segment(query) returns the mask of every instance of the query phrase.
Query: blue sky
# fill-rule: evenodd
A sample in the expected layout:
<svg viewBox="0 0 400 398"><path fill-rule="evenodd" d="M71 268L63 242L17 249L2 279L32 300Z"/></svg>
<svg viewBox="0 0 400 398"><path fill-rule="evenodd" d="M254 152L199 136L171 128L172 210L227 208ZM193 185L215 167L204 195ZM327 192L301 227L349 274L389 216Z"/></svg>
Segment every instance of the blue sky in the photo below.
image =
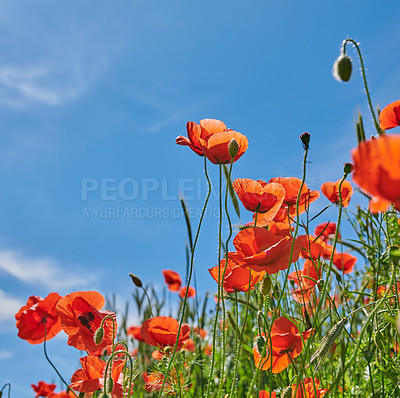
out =
<svg viewBox="0 0 400 398"><path fill-rule="evenodd" d="M42 354L42 346L33 346L17 338L14 314L30 295L46 296L51 290L65 295L72 291L97 289L105 295L116 293L122 309L133 288L127 274L133 272L163 290L162 269L173 269L184 274L186 230L178 199L179 191L184 193L192 209L201 206L205 190L202 171L202 160L189 149L175 145L175 136L185 134L186 121L207 118L221 119L230 127L247 135L250 148L234 167L233 176L267 180L277 176L301 176L302 147L298 137L305 130L311 134L311 150L307 181L312 189L318 189L324 181L336 181L341 176L343 163L350 160L350 150L355 146L354 121L357 110L362 111L369 133L372 128L354 50L348 50L355 63L352 79L346 84L336 82L330 73L343 38L351 37L361 42L374 104L382 107L399 98L400 86L399 21L400 5L393 0L378 5L375 1L252 1L247 3L223 0L198 2L168 1L68 2L3 0L0 4L0 119L1 123L0 162L0 300L0 366L3 370L0 383L12 382L13 396L32 397L30 383L57 380ZM211 212L207 217L196 256L197 276L201 293L215 287L206 269L214 265L216 256L216 216ZM78 363L78 356L61 335L49 343L50 355L68 379ZM215 188L217 183L217 167L210 165ZM323 198L315 203L315 212L327 203ZM244 222L251 218L242 210Z"/></svg>

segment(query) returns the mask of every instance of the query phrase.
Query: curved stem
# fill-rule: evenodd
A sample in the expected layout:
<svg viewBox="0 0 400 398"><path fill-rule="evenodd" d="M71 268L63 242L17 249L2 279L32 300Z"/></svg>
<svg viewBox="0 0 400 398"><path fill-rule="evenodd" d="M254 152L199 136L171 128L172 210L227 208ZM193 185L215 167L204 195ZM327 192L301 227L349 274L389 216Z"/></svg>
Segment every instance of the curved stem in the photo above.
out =
<svg viewBox="0 0 400 398"><path fill-rule="evenodd" d="M104 381L103 388L104 389L106 393L108 393L107 388L107 380L108 370L112 361L113 357L120 354L124 354L129 359L130 363L130 368L129 387L129 391L127 396L129 397L131 392L133 377L133 363L131 355L126 351L119 350L121 351L116 351L112 353L108 359L106 366L104 377ZM112 375L110 375L111 380L112 379Z"/></svg>
<svg viewBox="0 0 400 398"><path fill-rule="evenodd" d="M204 157L204 171L205 175L208 185L208 191L200 218L196 233L194 242L191 251L190 266L188 278L187 282L187 286L189 286L192 278L194 263L194 255L202 223L211 193L211 182L208 175L207 168L207 159L208 158ZM170 372L174 357L175 357L179 341L179 337L183 322L187 299L189 289L186 289L185 297L184 297L181 317L177 334L177 337L172 355L171 356L165 376L163 382L159 395L160 398L163 392L166 381Z"/></svg>
<svg viewBox="0 0 400 398"><path fill-rule="evenodd" d="M343 54L346 54L346 44L349 42L353 44L356 49L357 50L360 62L364 84L368 101L371 113L373 117L374 121L375 127L379 135L385 134L384 133L380 127L380 126L375 115L369 91L364 64L363 62L363 58L359 46L355 40L351 39L347 39L343 41Z"/></svg>

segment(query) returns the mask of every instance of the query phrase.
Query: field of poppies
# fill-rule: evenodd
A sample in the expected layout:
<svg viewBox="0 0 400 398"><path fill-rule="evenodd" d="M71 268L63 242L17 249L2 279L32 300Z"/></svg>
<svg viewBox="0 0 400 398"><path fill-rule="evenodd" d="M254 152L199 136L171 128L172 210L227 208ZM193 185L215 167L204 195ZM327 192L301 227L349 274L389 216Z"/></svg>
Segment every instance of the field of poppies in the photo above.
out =
<svg viewBox="0 0 400 398"><path fill-rule="evenodd" d="M400 366L397 317L399 305L400 226L397 212L400 208L400 134L387 134L386 130L400 126L400 99L379 110L374 109L369 93L360 51L356 41L346 39L334 67L334 76L341 82L350 80L353 62L347 55L346 46L354 46L358 52L375 135L366 138L363 118L359 115L356 125L356 136L351 163L343 164L343 171L335 182L325 182L318 191L309 189L306 183L308 153L312 148L312 137L306 132L299 136L299 157L303 155L303 174L297 177L262 176L266 181L231 177L235 162L246 162L245 153L252 139L230 128L221 120L209 119L187 123L187 136L176 137L176 144L189 147L193 155L204 157L204 175L209 187L200 219L190 219L187 205L182 198L188 236L186 276L184 270L165 269L159 277L180 299L180 305L170 314L162 297L138 275L130 274L134 289L134 301L140 317L140 324L130 325L125 315L104 310L105 298L97 291L75 291L63 297L54 291L46 297L31 296L15 316L19 337L31 344L43 344L45 357L66 387L61 391L44 379L31 386L37 397L238 397L400 397ZM193 283L195 255L211 192L211 182L207 170L211 167L219 168L219 196L218 261L208 269L210 289L215 291L214 296L198 297ZM82 366L71 375L61 375L46 348L46 342L59 333L67 333L69 345L84 353L80 360ZM244 225L237 224L242 211L247 212L254 220ZM336 220L326 219L326 209L336 208ZM13 396L8 384L1 389L3 395ZM351 201L360 201L353 212L347 209ZM323 202L322 210L312 210L316 200Z"/></svg>

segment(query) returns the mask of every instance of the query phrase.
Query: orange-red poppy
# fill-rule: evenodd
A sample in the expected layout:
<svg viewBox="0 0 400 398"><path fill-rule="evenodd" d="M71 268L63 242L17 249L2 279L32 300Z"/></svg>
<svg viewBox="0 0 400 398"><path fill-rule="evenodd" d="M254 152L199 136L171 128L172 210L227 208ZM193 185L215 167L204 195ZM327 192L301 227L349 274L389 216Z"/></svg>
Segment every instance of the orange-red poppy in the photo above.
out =
<svg viewBox="0 0 400 398"><path fill-rule="evenodd" d="M140 333L146 343L152 346L163 348L167 346L174 346L176 342L179 328L179 322L171 317L159 316L144 321ZM180 333L178 344L178 348L180 348L189 340L190 326L183 322Z"/></svg>
<svg viewBox="0 0 400 398"><path fill-rule="evenodd" d="M247 292L249 289L253 289L256 284L261 281L265 274L265 271L257 272L241 266L239 262L235 260L236 256L236 253L229 252L228 255L228 260L225 272L223 287L226 292L231 293L237 291ZM218 283L219 273L221 278L226 264L226 259L221 259L219 268L218 266L209 269L209 271L214 280Z"/></svg>
<svg viewBox="0 0 400 398"><path fill-rule="evenodd" d="M164 356L164 354L157 349L153 351L151 355L152 359L157 360L155 361L160 361Z"/></svg>
<svg viewBox="0 0 400 398"><path fill-rule="evenodd" d="M53 395L55 390L56 386L55 384L49 384L43 381L39 381L37 385L31 384L31 386L36 394L36 398L41 397L49 397Z"/></svg>
<svg viewBox="0 0 400 398"><path fill-rule="evenodd" d="M318 199L320 195L318 191L310 190L305 182L300 192L300 188L303 182L299 179L294 177L276 177L269 180L269 183L273 183L271 182L282 184L285 190L285 198L283 203L286 207L287 212L290 217L294 217L297 213L296 206L299 193L300 193L298 210L298 214L301 214L306 211L311 203ZM275 218L276 221L284 221L287 215L281 214L284 209L282 208Z"/></svg>
<svg viewBox="0 0 400 398"><path fill-rule="evenodd" d="M49 340L59 333L62 329L60 319L56 312L56 305L61 298L61 296L57 293L50 293L45 299L37 296L32 296L27 300L27 304L20 309L15 315L16 321L16 327L19 329L18 336L32 344L43 343L46 334L46 341Z"/></svg>
<svg viewBox="0 0 400 398"><path fill-rule="evenodd" d="M90 355L79 359L83 368L77 370L71 377L71 381L70 388L76 391L87 393L95 392L103 387L104 379L104 374L107 363L95 356ZM120 398L124 397L123 382L123 377L122 370L126 362L122 360L116 360L112 362L112 369L110 373L108 373L107 378L111 377L113 381L113 391L109 394L113 397Z"/></svg>
<svg viewBox="0 0 400 398"><path fill-rule="evenodd" d="M276 221L270 221L267 225L269 231L270 231L276 235L282 236L286 236L290 235L293 230L294 232L294 227L292 226L288 223ZM258 222L257 220L257 224L259 224Z"/></svg>
<svg viewBox="0 0 400 398"><path fill-rule="evenodd" d="M273 219L279 210L285 197L285 191L282 185L277 183L271 183L269 184L260 180L254 180L246 178L240 178L234 181L232 185L240 200L246 209L253 212L264 213L264 217L263 218L264 222L273 220Z"/></svg>
<svg viewBox="0 0 400 398"><path fill-rule="evenodd" d="M127 335L129 335L133 337L134 338L139 341L143 341L143 339L141 335L140 334L141 326L130 326L127 330Z"/></svg>
<svg viewBox="0 0 400 398"><path fill-rule="evenodd" d="M201 133L202 129L200 125L194 122L189 121L186 126L187 132L188 137L180 136L176 137L176 144L182 145L189 146L194 152L200 156L205 156L199 142L199 138L201 137Z"/></svg>
<svg viewBox="0 0 400 398"><path fill-rule="evenodd" d="M288 275L288 279L294 281L298 286L298 288L292 291L293 297L295 301L303 304L307 304L310 300L312 292L313 293L316 282L320 279L321 275L321 270L318 265L318 262L314 262L313 260L306 260L303 267L303 270L295 271Z"/></svg>
<svg viewBox="0 0 400 398"><path fill-rule="evenodd" d="M327 182L322 185L321 188L322 193L333 203L338 204L340 203L339 191L340 181L342 180L339 180L335 182ZM348 207L351 197L353 193L353 188L350 182L346 180L344 180L341 187L342 205L344 207Z"/></svg>
<svg viewBox="0 0 400 398"><path fill-rule="evenodd" d="M292 398L320 398L324 397L328 390L326 389L320 388L320 381L316 378L313 379L309 377L304 379L301 383L292 386Z"/></svg>
<svg viewBox="0 0 400 398"><path fill-rule="evenodd" d="M181 288L179 295L182 298L184 298L186 294L186 290L188 290L187 298L196 296L196 291L193 287L189 286L190 287L184 286L186 287Z"/></svg>
<svg viewBox="0 0 400 398"><path fill-rule="evenodd" d="M194 330L197 335L200 336L201 339L203 339L207 336L208 332L205 330L201 328L197 327L195 327Z"/></svg>
<svg viewBox="0 0 400 398"><path fill-rule="evenodd" d="M236 155L233 159L234 162L240 158L248 148L248 141L245 135L227 128L225 124L222 121L214 119L202 119L199 124L192 122L188 122L187 126L188 138L181 136L177 137L176 143L180 145L184 145L188 146L199 155L205 155L213 164L223 164L231 162L231 156L229 152L229 144L233 138L235 139L238 145L238 150Z"/></svg>
<svg viewBox="0 0 400 398"><path fill-rule="evenodd" d="M327 244L320 237L318 239L311 235L301 235L297 238L301 244L302 247L300 253L300 257L307 259L312 259L316 261L321 256L323 256L327 249Z"/></svg>
<svg viewBox="0 0 400 398"><path fill-rule="evenodd" d="M180 290L182 282L181 279L180 275L176 272L172 270L162 270L165 280L166 285L167 283L169 291L177 292Z"/></svg>
<svg viewBox="0 0 400 398"><path fill-rule="evenodd" d="M293 246L293 237L289 236L282 237L274 234L264 228L256 227L241 230L234 238L233 243L237 251L236 261L258 272L264 271L269 274L273 274L288 268L290 264L298 260L301 246L301 243L297 238Z"/></svg>
<svg viewBox="0 0 400 398"><path fill-rule="evenodd" d="M272 392L272 394L271 394L265 390L263 390L259 392L259 397L257 398L276 398L276 392Z"/></svg>
<svg viewBox="0 0 400 398"><path fill-rule="evenodd" d="M257 344L254 345L253 350L255 365L258 369L261 361L261 370L267 370L271 368L272 373L278 373L286 369L289 365L302 351L303 346L302 341L302 336L304 341L310 337L314 329L310 329L300 334L296 325L291 321L285 317L280 317L274 321L271 329L270 336L263 335L266 341L267 348L266 353L266 357L262 358L257 346Z"/></svg>
<svg viewBox="0 0 400 398"><path fill-rule="evenodd" d="M375 196L370 199L369 204L369 211L373 214L375 214L385 212L389 210L390 208L391 202L388 201L379 197Z"/></svg>
<svg viewBox="0 0 400 398"><path fill-rule="evenodd" d="M154 371L150 373L145 372L144 371L142 375L145 383L145 387L146 391L151 392L160 391L162 387L164 379L164 377L163 373L155 371ZM169 382L164 383L164 388L163 392L167 395L175 395L175 392L173 388Z"/></svg>
<svg viewBox="0 0 400 398"><path fill-rule="evenodd" d="M400 135L387 135L385 134L367 141L361 142L357 148L352 151L353 162L354 166L353 179L355 183L359 185L362 190L371 196L387 202L393 203L398 211L400 208Z"/></svg>
<svg viewBox="0 0 400 398"><path fill-rule="evenodd" d="M336 232L336 223L332 222L328 222L320 224L315 228L314 232L314 236L318 237L324 241L324 242L328 242L329 239L333 239ZM340 234L338 234L338 238L340 239Z"/></svg>
<svg viewBox="0 0 400 398"><path fill-rule="evenodd" d="M348 253L342 252L344 253L335 253L333 257L333 264L341 271L346 274L352 272L357 261L357 257L354 256Z"/></svg>
<svg viewBox="0 0 400 398"><path fill-rule="evenodd" d="M116 322L114 313L107 311L99 311L104 305L104 297L99 293L95 291L89 291L85 292L75 292L68 295L63 298L57 303L56 310L60 318L63 329L68 335L68 340L67 344L75 347L80 350L85 350L90 352L102 349L113 343L113 323L111 319L106 319L104 323L104 336L102 341L97 346L94 340L94 335L103 320L106 316L111 315L114 319L114 323L115 327L114 334L116 334Z"/></svg>
<svg viewBox="0 0 400 398"><path fill-rule="evenodd" d="M400 100L398 100L388 105L384 108L382 110L379 115L380 125L380 127L384 130L390 129L396 127L400 125Z"/></svg>

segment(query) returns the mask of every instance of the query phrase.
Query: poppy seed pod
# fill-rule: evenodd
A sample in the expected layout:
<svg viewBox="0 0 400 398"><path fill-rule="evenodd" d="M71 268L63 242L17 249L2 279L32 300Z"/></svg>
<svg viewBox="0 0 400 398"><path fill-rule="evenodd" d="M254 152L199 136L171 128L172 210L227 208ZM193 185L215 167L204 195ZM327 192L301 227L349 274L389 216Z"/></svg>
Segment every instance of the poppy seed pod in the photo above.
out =
<svg viewBox="0 0 400 398"><path fill-rule="evenodd" d="M352 62L350 58L345 54L341 54L336 60L333 67L333 74L336 80L346 82L348 82L351 76L352 70Z"/></svg>

